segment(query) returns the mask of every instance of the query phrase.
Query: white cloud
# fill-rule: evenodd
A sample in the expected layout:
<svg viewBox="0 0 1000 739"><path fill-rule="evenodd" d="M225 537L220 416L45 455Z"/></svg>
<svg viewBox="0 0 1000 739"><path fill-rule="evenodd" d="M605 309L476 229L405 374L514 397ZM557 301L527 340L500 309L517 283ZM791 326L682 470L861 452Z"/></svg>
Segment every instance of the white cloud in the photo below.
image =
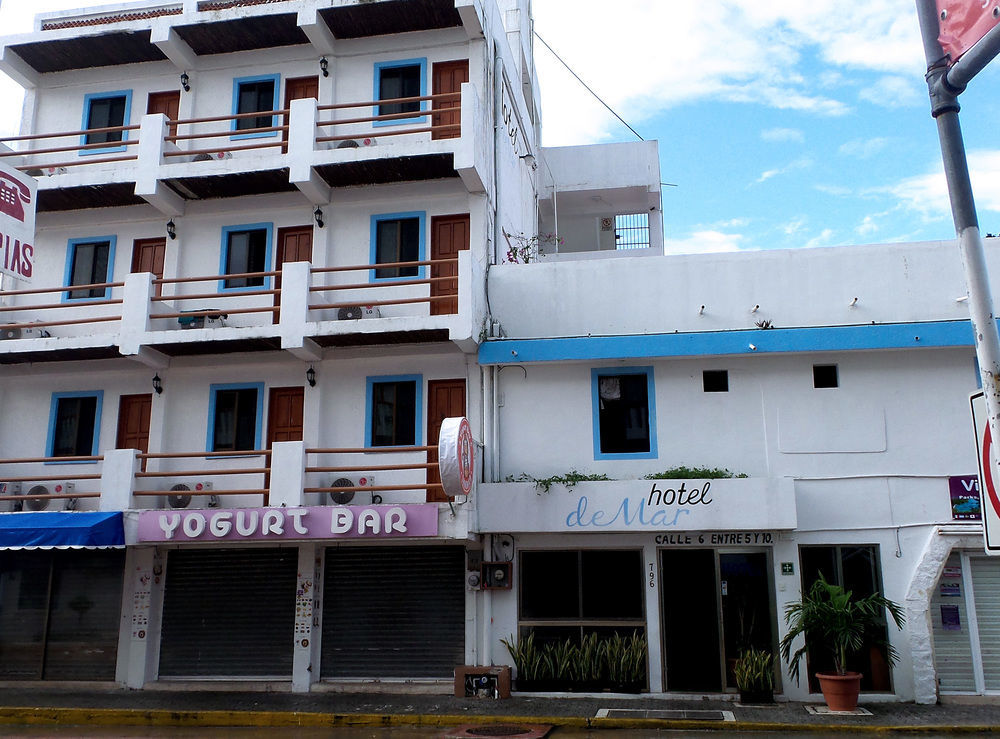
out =
<svg viewBox="0 0 1000 739"><path fill-rule="evenodd" d="M703 230L694 232L686 238L664 238L664 251L668 254L691 254L728 252L737 251L744 247L745 241L744 235L728 233L716 230Z"/></svg>
<svg viewBox="0 0 1000 739"><path fill-rule="evenodd" d="M869 215L864 217L861 223L855 228L855 232L860 236L865 237L869 236L877 232L880 227L875 221L875 216Z"/></svg>
<svg viewBox="0 0 1000 739"><path fill-rule="evenodd" d="M841 155L865 159L869 158L882 151L889 144L889 139L882 137L876 137L865 139L856 139L846 142L839 147L838 151Z"/></svg>
<svg viewBox="0 0 1000 739"><path fill-rule="evenodd" d="M919 104L921 100L926 98L926 91L922 99L920 85L911 78L896 76L884 76L872 84L862 88L858 95L861 100L887 108L895 108Z"/></svg>
<svg viewBox="0 0 1000 739"><path fill-rule="evenodd" d="M807 218L804 216L799 216L794 218L781 226L781 230L788 236L793 236L803 231L807 223Z"/></svg>
<svg viewBox="0 0 1000 739"><path fill-rule="evenodd" d="M937 164L934 171L904 179L882 191L896 199L902 207L919 214L926 222L950 217L950 202L945 178L941 166ZM1000 215L1000 150L979 150L968 153L969 168L976 205L979 213L990 212Z"/></svg>
<svg viewBox="0 0 1000 739"><path fill-rule="evenodd" d="M838 197L847 197L853 194L851 189L845 186L821 184L817 184L813 187L818 191L830 195Z"/></svg>
<svg viewBox="0 0 1000 739"><path fill-rule="evenodd" d="M759 184L777 176L786 174L793 171L804 169L811 167L813 163L813 159L806 157L800 157L784 166L784 167L766 170L756 179L754 184Z"/></svg>
<svg viewBox="0 0 1000 739"><path fill-rule="evenodd" d="M801 130L789 128L769 128L761 131L760 136L762 140L770 142L793 142L800 143L804 142L805 138L804 134Z"/></svg>
<svg viewBox="0 0 1000 739"><path fill-rule="evenodd" d="M813 248L832 245L833 241L834 231L828 228L822 230L819 235L807 241L804 246L806 248Z"/></svg>

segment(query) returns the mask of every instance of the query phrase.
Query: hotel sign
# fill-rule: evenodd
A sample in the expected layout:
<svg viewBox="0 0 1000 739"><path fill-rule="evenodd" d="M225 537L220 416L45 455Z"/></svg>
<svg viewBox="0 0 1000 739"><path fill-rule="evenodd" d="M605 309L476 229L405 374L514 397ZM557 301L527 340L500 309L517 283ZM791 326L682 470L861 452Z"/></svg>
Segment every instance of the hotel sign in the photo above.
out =
<svg viewBox="0 0 1000 739"><path fill-rule="evenodd" d="M417 504L413 505L330 506L282 508L211 509L174 511L167 510L145 511L139 513L137 543L170 543L224 541L230 542L303 540L314 539L383 539L437 536L438 530L438 505Z"/></svg>
<svg viewBox="0 0 1000 739"><path fill-rule="evenodd" d="M24 282L30 283L32 278L34 257L35 215L37 184L33 178L6 164L0 162L0 274L8 275Z"/></svg>

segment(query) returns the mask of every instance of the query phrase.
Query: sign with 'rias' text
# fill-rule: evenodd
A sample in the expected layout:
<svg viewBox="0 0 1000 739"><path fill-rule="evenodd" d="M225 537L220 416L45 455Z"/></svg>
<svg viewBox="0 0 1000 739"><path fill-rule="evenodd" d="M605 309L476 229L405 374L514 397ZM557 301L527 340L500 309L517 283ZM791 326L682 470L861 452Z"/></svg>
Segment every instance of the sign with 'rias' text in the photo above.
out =
<svg viewBox="0 0 1000 739"><path fill-rule="evenodd" d="M413 505L330 506L291 508L212 509L175 511L163 510L140 512L138 523L137 542L234 541L271 541L317 539L375 539L437 536L438 530L438 509L436 504L417 504Z"/></svg>
<svg viewBox="0 0 1000 739"><path fill-rule="evenodd" d="M0 273L11 276L25 282L31 282L34 262L35 211L37 185L36 180L0 161Z"/></svg>

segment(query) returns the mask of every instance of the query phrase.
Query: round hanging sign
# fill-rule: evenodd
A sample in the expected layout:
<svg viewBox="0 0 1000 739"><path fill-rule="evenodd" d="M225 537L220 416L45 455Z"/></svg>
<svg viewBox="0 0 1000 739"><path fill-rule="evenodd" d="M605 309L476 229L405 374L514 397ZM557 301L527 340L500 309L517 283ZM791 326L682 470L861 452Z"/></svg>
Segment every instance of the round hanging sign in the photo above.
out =
<svg viewBox="0 0 1000 739"><path fill-rule="evenodd" d="M464 417L445 418L441 426L438 447L438 459L441 482L445 492L449 497L470 494L474 485L475 469L475 443L468 420Z"/></svg>

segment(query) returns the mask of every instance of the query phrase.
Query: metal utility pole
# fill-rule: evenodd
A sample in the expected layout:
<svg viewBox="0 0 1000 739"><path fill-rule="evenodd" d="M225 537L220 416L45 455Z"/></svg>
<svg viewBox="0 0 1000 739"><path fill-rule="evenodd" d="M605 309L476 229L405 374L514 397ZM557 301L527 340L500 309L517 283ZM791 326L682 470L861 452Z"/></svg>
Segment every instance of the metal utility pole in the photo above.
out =
<svg viewBox="0 0 1000 739"><path fill-rule="evenodd" d="M936 119L956 233L965 268L969 298L968 302L992 439L1000 441L1000 346L983 245L976 212L965 149L959 119L958 95L963 92L968 81L992 59L1000 48L1000 27L996 27L953 66L939 42L941 12L935 0L916 0L918 14L927 65L927 81L931 103L931 114ZM994 479L1000 479L1000 464L994 471ZM986 491L982 490L983 505L988 505Z"/></svg>

